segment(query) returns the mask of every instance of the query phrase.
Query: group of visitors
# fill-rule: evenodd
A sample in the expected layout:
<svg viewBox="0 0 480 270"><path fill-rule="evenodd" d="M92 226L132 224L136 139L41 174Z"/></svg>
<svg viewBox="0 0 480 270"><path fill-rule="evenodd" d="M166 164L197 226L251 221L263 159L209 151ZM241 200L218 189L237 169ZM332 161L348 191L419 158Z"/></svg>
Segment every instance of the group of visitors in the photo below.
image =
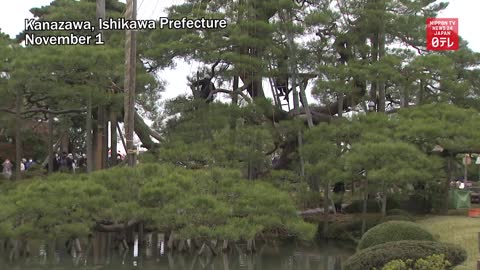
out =
<svg viewBox="0 0 480 270"><path fill-rule="evenodd" d="M87 163L87 159L85 154L75 154L63 152L61 155L56 153L53 160L53 172L67 172L74 173L78 171L86 171ZM4 160L0 159L0 163L2 167L2 176L7 179L11 179L13 172L15 169L15 164L8 157ZM37 163L34 159L30 158L31 159L22 158L20 165L20 171L22 172L27 171L33 167ZM115 156L116 160L112 160L111 153L109 153L109 166L112 165L121 163L124 160L125 156L119 153ZM48 161L44 168L48 171Z"/></svg>
<svg viewBox="0 0 480 270"><path fill-rule="evenodd" d="M60 156L57 152L53 160L53 171L56 172L58 171L63 172L74 172L78 168L78 164L82 163L81 159L86 157L79 155L74 156L72 153L67 154L66 152L63 152ZM48 162L46 166L46 169L48 169Z"/></svg>
<svg viewBox="0 0 480 270"><path fill-rule="evenodd" d="M86 171L87 163L87 159L86 154L82 153L79 154L75 153L68 153L64 152L60 155L56 153L53 162L53 172L69 172L74 173L83 171ZM119 153L117 153L116 158L116 164L123 162L124 156ZM48 169L48 162L45 167L45 169ZM110 152L109 154L109 160L111 160Z"/></svg>
<svg viewBox="0 0 480 270"><path fill-rule="evenodd" d="M2 163L2 174L4 178L9 179L11 178L15 164L10 161L10 159L6 158ZM36 162L31 158L27 160L26 158L22 158L20 165L20 171L23 172L30 169L32 166L36 164Z"/></svg>

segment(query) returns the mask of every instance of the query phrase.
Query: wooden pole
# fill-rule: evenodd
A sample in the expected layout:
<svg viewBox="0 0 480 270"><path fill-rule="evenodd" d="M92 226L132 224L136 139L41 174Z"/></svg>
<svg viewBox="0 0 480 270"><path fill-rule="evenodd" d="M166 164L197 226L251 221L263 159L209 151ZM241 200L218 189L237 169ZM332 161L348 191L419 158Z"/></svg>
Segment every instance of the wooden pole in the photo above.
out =
<svg viewBox="0 0 480 270"><path fill-rule="evenodd" d="M97 121L96 136L95 138L96 142L95 153L95 169L103 169L105 166L105 160L107 155L106 134L106 130L105 125L106 127L105 105L98 105L97 112ZM96 16L97 20L101 19L105 19L105 0L96 0ZM100 35L104 31L99 30Z"/></svg>
<svg viewBox="0 0 480 270"><path fill-rule="evenodd" d="M124 103L124 118L128 165L132 167L135 165L135 151L133 142L134 126L135 102L136 69L136 32L131 30L126 30L125 57L125 81L124 86L125 90ZM127 0L127 8L125 14L125 19L130 20L136 20L136 0Z"/></svg>

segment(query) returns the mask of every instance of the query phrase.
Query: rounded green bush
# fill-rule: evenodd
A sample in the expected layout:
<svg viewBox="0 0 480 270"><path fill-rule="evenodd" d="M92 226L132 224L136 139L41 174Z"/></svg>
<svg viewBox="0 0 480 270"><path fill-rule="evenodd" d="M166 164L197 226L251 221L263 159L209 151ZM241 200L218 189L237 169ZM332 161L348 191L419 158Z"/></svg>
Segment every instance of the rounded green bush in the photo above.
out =
<svg viewBox="0 0 480 270"><path fill-rule="evenodd" d="M418 225L412 222L406 221L387 221L389 222L382 223L372 228L365 233L362 237L358 245L358 250L360 250L373 246L389 242L405 240L424 240L431 241L435 240L433 235Z"/></svg>
<svg viewBox="0 0 480 270"><path fill-rule="evenodd" d="M328 232L326 237L327 239L344 240L353 241L351 240L357 241L361 237L362 219L355 219L350 221L342 222L334 222L328 225ZM366 228L367 230L381 223L381 220L377 217L366 217ZM322 239L324 236L322 235L323 229L323 222L321 222L318 229L319 235Z"/></svg>
<svg viewBox="0 0 480 270"><path fill-rule="evenodd" d="M402 241L390 242L370 247L359 251L345 261L343 270L370 270L374 268L380 269L389 262L395 260L416 260L437 254L441 254L445 255L445 259L454 266L461 264L467 259L467 253L462 247L453 244L430 241L425 241L408 240Z"/></svg>

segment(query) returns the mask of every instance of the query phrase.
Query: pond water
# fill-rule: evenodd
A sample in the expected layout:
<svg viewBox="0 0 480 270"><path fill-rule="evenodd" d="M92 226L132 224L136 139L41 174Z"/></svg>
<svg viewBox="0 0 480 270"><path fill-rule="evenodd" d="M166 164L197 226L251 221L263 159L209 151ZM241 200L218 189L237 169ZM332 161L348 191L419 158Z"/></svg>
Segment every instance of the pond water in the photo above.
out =
<svg viewBox="0 0 480 270"><path fill-rule="evenodd" d="M287 244L275 245L257 244L257 251L253 254L247 254L238 247L225 253L220 253L216 256L200 255L193 251L189 252L164 252L164 242L159 242L156 248L148 244L140 252L136 244L132 249L126 250L108 248L104 245L94 246L89 250L77 255L75 251L68 253L65 248L57 249L48 249L44 243L36 245L30 244L30 255L12 258L12 251L3 249L0 258L0 269L19 270L75 270L107 270L126 269L163 270L195 270L199 269L220 270L342 270L342 263L354 253L354 249L350 244L336 242L320 243L308 245L291 242ZM57 247L62 245L57 242ZM49 255L47 250L52 250Z"/></svg>

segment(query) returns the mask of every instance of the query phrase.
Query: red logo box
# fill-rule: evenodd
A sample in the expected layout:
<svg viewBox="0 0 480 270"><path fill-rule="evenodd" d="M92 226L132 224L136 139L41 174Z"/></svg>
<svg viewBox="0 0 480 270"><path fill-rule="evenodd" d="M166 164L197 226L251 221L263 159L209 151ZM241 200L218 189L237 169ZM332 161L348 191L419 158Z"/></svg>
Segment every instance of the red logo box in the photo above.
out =
<svg viewBox="0 0 480 270"><path fill-rule="evenodd" d="M427 26L427 50L458 50L459 46L458 25L458 18L427 18L426 24Z"/></svg>

